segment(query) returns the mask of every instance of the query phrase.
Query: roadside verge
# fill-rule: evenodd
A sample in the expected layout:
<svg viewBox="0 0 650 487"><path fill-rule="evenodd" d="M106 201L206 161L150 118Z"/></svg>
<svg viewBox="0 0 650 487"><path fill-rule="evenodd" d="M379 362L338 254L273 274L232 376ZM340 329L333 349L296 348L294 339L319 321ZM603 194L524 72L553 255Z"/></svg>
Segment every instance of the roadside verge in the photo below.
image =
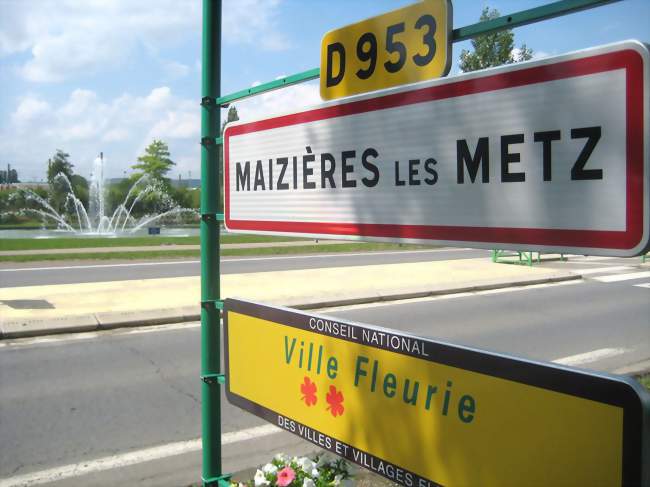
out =
<svg viewBox="0 0 650 487"><path fill-rule="evenodd" d="M235 297L277 305L308 309L476 291L579 279L582 277L563 270L517 266L495 265L486 258L430 262L310 269L223 275L221 279L222 297ZM115 328L119 327L152 325L197 320L199 316L200 277L171 278L8 288L0 289L0 338L14 338Z"/></svg>

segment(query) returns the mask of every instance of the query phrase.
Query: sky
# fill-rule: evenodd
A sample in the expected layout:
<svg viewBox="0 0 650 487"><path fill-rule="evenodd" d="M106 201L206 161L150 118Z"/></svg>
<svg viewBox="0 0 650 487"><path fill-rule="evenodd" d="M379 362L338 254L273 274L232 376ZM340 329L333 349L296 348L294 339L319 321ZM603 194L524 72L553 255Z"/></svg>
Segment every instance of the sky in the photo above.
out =
<svg viewBox="0 0 650 487"><path fill-rule="evenodd" d="M76 173L89 178L93 160L103 151L107 177L122 177L131 173L131 167L153 139L164 139L176 164L169 177L200 178L201 0L0 0L0 169L8 165L17 170L21 182L45 180L47 161L59 149L69 153ZM227 94L284 76L319 67L321 37L328 31L413 3L413 0L223 0L222 94ZM627 0L514 29L516 47L524 43L540 58L628 39L650 42L650 0ZM288 112L321 103L317 82L310 82L235 103L241 119L251 120L275 113ZM453 27L457 28L477 22L483 7L497 8L503 15L546 4L551 0L453 0ZM471 49L469 41L453 44L451 76L458 74L458 58L462 49Z"/></svg>

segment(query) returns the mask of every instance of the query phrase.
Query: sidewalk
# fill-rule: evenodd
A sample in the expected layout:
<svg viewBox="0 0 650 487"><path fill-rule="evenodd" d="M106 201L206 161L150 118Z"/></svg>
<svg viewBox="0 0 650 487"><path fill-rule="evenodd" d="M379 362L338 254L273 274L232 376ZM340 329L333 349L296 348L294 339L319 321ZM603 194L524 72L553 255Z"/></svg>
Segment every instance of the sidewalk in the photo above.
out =
<svg viewBox="0 0 650 487"><path fill-rule="evenodd" d="M577 279L581 277L567 271L514 265L495 264L485 258L429 262L314 269L223 275L221 279L222 298L233 297L298 308L312 308L500 288ZM124 326L138 326L187 321L199 319L200 277L171 278L8 288L0 289L0 339L114 328Z"/></svg>

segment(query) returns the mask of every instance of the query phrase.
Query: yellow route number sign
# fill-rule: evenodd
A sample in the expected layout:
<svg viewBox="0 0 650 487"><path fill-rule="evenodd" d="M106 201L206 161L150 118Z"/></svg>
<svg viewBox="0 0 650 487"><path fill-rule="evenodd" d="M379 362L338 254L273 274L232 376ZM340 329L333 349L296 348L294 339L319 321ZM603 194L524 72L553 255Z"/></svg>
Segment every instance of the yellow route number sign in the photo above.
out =
<svg viewBox="0 0 650 487"><path fill-rule="evenodd" d="M341 456L406 487L463 486L618 486L645 485L643 468L648 469L648 395L634 379L604 375L457 346L396 331L293 310L227 298L224 308L227 400L324 449Z"/></svg>
<svg viewBox="0 0 650 487"><path fill-rule="evenodd" d="M331 31L324 36L321 44L320 91L322 99L328 100L444 76L450 71L451 59L452 9L451 0L424 0L418 3Z"/></svg>

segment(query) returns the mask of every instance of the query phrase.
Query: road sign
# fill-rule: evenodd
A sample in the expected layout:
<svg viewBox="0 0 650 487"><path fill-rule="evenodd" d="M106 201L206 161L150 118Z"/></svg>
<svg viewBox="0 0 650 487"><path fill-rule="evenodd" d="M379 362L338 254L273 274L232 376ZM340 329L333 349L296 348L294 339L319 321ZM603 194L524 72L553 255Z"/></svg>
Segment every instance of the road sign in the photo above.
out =
<svg viewBox="0 0 650 487"><path fill-rule="evenodd" d="M229 125L224 134L225 172L225 224L232 231L417 243L618 256L636 256L648 247L650 222L648 149L649 75L647 45L630 41L538 61L520 64L368 94L285 115Z"/></svg>
<svg viewBox="0 0 650 487"><path fill-rule="evenodd" d="M321 41L320 93L323 99L327 100L444 76L448 73L451 63L452 6L450 0L426 0L328 32Z"/></svg>
<svg viewBox="0 0 650 487"><path fill-rule="evenodd" d="M593 373L547 363L541 363L443 343L395 331L287 309L228 299L224 307L227 400L313 443L405 486L497 485L502 486L542 485L640 485L643 472L643 448L648 448L649 395L632 379Z"/></svg>

